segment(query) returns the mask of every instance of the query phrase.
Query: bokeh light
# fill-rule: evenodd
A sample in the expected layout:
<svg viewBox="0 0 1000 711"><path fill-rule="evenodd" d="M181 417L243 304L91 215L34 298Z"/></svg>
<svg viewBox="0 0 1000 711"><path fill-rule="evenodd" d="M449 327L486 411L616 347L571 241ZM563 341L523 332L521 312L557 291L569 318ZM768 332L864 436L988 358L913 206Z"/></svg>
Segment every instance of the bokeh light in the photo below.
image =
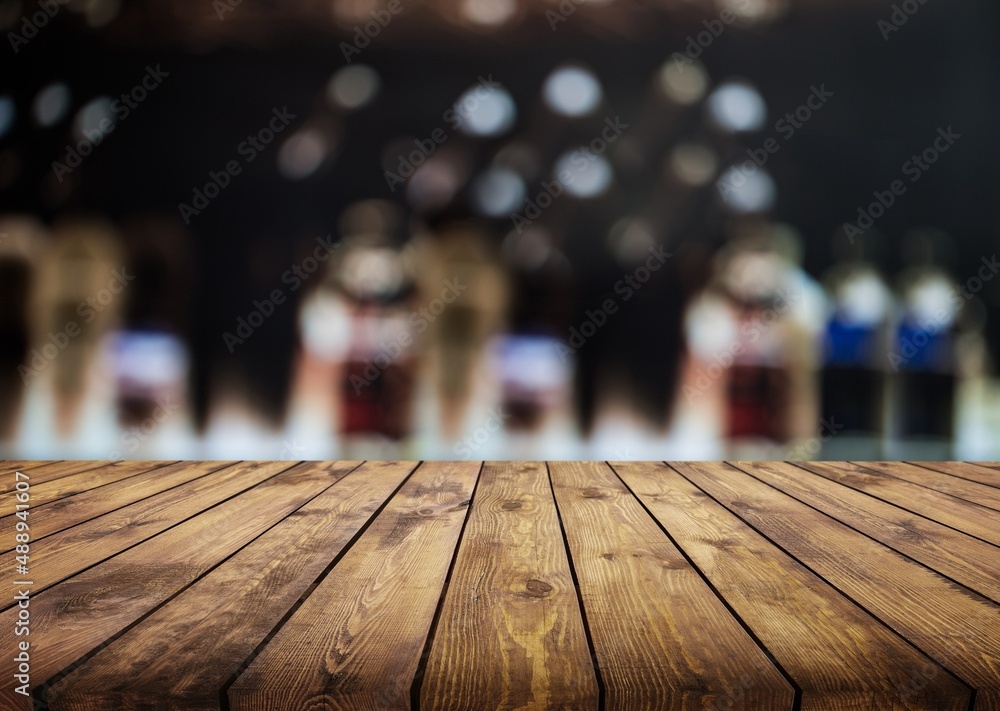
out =
<svg viewBox="0 0 1000 711"><path fill-rule="evenodd" d="M762 128L767 116L767 111L765 103L759 92L748 82L737 80L724 82L709 96L707 104L710 117L717 126L731 132L758 130Z"/></svg>
<svg viewBox="0 0 1000 711"><path fill-rule="evenodd" d="M354 64L339 70L332 76L327 86L327 98L331 105L349 111L357 110L370 104L377 96L381 87L381 81L377 72L369 66L360 64Z"/></svg>
<svg viewBox="0 0 1000 711"><path fill-rule="evenodd" d="M563 183L565 191L573 196L583 198L591 198L603 194L611 185L613 178L613 170L609 162L601 155L578 150L565 153L558 158L555 165L554 173ZM563 181L562 176L564 172L568 173L570 179Z"/></svg>
<svg viewBox="0 0 1000 711"><path fill-rule="evenodd" d="M547 105L555 112L566 116L575 117L590 114L596 109L602 100L603 92L599 81L593 73L581 67L573 66L558 69L547 77L542 91Z"/></svg>
<svg viewBox="0 0 1000 711"><path fill-rule="evenodd" d="M510 94L501 87L479 85L468 90L459 97L453 108L455 112L459 130L469 135L487 137L503 134L513 126L517 116L516 104Z"/></svg>
<svg viewBox="0 0 1000 711"><path fill-rule="evenodd" d="M71 94L67 85L58 81L43 88L36 96L33 105L33 116L37 124L44 127L49 127L61 121L65 116L70 108Z"/></svg>
<svg viewBox="0 0 1000 711"><path fill-rule="evenodd" d="M506 217L520 208L526 198L526 186L521 176L512 170L501 168L493 168L475 179L471 187L473 202L476 208L481 214L492 217Z"/></svg>

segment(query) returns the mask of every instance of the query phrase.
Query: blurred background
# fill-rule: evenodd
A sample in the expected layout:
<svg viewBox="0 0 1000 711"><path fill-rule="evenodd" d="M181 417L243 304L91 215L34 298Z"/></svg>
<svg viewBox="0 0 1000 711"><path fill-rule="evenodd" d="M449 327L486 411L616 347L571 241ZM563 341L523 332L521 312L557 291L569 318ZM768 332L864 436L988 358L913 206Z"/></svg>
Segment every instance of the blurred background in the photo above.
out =
<svg viewBox="0 0 1000 711"><path fill-rule="evenodd" d="M1000 459L1000 288L998 252L1000 7L990 0L289 0L0 1L0 234L0 456L15 458L225 458L948 459Z"/></svg>

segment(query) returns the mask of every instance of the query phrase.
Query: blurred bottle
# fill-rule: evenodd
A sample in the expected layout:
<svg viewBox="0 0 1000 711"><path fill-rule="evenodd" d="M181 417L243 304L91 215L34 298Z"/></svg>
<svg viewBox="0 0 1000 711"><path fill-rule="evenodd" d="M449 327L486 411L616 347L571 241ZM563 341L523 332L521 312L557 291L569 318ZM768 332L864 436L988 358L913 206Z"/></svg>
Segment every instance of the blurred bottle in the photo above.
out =
<svg viewBox="0 0 1000 711"><path fill-rule="evenodd" d="M295 379L297 408L300 413L322 401L334 411L328 422L343 436L342 447L347 456L397 456L412 432L412 409L420 334L416 326L415 264L413 250L404 242L405 230L400 209L391 203L373 200L356 203L345 210L339 222L342 241L327 264L327 271L318 289L305 298L300 316L302 351ZM303 386L310 382L327 382L334 389L330 399L303 397ZM301 428L301 417L293 416L292 426Z"/></svg>
<svg viewBox="0 0 1000 711"><path fill-rule="evenodd" d="M189 248L189 234L171 217L146 215L129 218L123 224L125 248L125 274L133 279L123 294L125 305L121 327L110 337L105 361L114 387L118 421L123 430L112 453L129 459L144 456L179 456L192 451L187 399L190 357L187 344L188 296L191 292L192 257Z"/></svg>
<svg viewBox="0 0 1000 711"><path fill-rule="evenodd" d="M346 436L380 435L394 441L403 440L409 433L416 350L411 329L412 282L404 270L400 253L388 245L362 239L346 246L340 279L351 306L351 342L342 389L344 402L342 429Z"/></svg>
<svg viewBox="0 0 1000 711"><path fill-rule="evenodd" d="M801 235L795 227L784 223L776 223L768 228L767 243L781 261L783 267L782 284L790 300L787 362L790 370L791 401L789 415L790 442L782 454L784 459L800 457L818 458L823 444L830 442L840 433L839 425L831 420L827 413L820 411L821 400L820 375L825 318L829 310L828 299L824 288L803 267L804 256Z"/></svg>
<svg viewBox="0 0 1000 711"><path fill-rule="evenodd" d="M334 270L328 269L319 287L304 296L298 315L299 350L295 359L286 430L286 442L291 445L285 454L290 458L334 459L340 456L339 437L342 400L340 393L351 345L353 307L346 294L341 290Z"/></svg>
<svg viewBox="0 0 1000 711"><path fill-rule="evenodd" d="M484 226L475 220L459 213L443 215L431 221L430 231L421 235L415 254L418 264L419 306L411 322L417 336L426 331L426 366L421 380L433 384L433 391L426 400L433 402L439 431L431 433L445 444L454 442L462 432L470 428L495 401L489 382L486 359L488 344L501 328L507 313L508 287L505 274L487 238Z"/></svg>
<svg viewBox="0 0 1000 711"><path fill-rule="evenodd" d="M766 254L744 254L735 257L728 268L727 287L740 344L730 370L727 392L727 434L730 440L766 440L770 442L781 442L791 438L788 423L792 395L786 348L787 311L790 307L787 294L780 293L778 265Z"/></svg>
<svg viewBox="0 0 1000 711"><path fill-rule="evenodd" d="M715 358L719 379L723 381L725 402L724 427L732 456L744 458L789 457L789 445L798 445L816 435L819 419L817 412L815 388L816 353L812 310L806 303L814 298L809 280L803 278L771 240L771 228L765 224L743 225L751 235L737 240L721 255L720 286L728 304L731 341Z"/></svg>
<svg viewBox="0 0 1000 711"><path fill-rule="evenodd" d="M38 278L40 260L47 245L47 237L42 225L32 218L24 216L7 216L0 219L0 446L6 447L14 436L20 421L24 387L32 378L30 346L35 328L31 316L32 291Z"/></svg>
<svg viewBox="0 0 1000 711"><path fill-rule="evenodd" d="M889 360L895 383L893 398L895 404L894 433L899 446L903 447L915 458L950 458L955 425L957 380L957 351L959 318L963 304L956 285L947 273L936 267L929 266L908 272L902 279L900 287L901 313L895 326Z"/></svg>
<svg viewBox="0 0 1000 711"><path fill-rule="evenodd" d="M527 229L510 231L504 239L501 248L504 261L510 271L512 287L508 331L493 341L491 361L500 391L500 413L507 442L511 448L527 457L572 458L579 438L573 410L573 384L580 343L572 344L571 315L574 271L567 257L557 246L558 241L548 229L535 225Z"/></svg>
<svg viewBox="0 0 1000 711"><path fill-rule="evenodd" d="M38 325L30 364L33 373L29 382L29 431L24 434L38 446L48 440L50 452L59 440L68 446L67 456L101 456L114 428L114 391L103 370L100 355L107 336L120 321L125 292L133 279L124 270L120 236L113 227L99 220L77 219L57 223L53 231L52 249L46 255L37 285L35 321Z"/></svg>
<svg viewBox="0 0 1000 711"><path fill-rule="evenodd" d="M890 319L895 309L892 294L878 270L867 262L857 260L838 264L827 273L825 279L831 302L831 306L825 329L823 353L822 396L822 413L840 428L838 438L830 441L824 449L824 456L836 459L839 453L857 458L879 459L883 457L882 442L885 436L886 396L886 354L890 339Z"/></svg>
<svg viewBox="0 0 1000 711"><path fill-rule="evenodd" d="M942 264L948 261L950 241L946 234L930 229L917 229L906 234L904 241L904 256L910 264L900 276L897 289L900 307L887 357L891 374L891 399L894 411L891 420L890 456L895 458L899 449L916 459L952 459L955 434L960 368L959 344L964 330L962 320L970 316L966 296Z"/></svg>

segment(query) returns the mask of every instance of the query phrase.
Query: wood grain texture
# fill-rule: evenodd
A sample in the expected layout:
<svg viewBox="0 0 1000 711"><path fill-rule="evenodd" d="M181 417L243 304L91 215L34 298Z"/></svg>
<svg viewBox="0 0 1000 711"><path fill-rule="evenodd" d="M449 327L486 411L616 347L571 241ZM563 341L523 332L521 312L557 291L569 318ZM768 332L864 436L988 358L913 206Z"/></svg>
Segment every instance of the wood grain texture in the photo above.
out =
<svg viewBox="0 0 1000 711"><path fill-rule="evenodd" d="M916 466L949 474L953 476L1000 489L1000 473L997 468L986 463L942 462L911 462Z"/></svg>
<svg viewBox="0 0 1000 711"><path fill-rule="evenodd" d="M865 608L977 692L976 710L1000 710L1000 607L826 515L726 464L671 462L672 466L689 480L840 591ZM918 697L936 678L937 665L914 669L907 692Z"/></svg>
<svg viewBox="0 0 1000 711"><path fill-rule="evenodd" d="M34 594L31 601L32 680L37 687L116 635L268 530L350 471L357 463L310 463L288 468L289 462L258 464L260 468L279 467L284 471L226 501L102 563L78 574L55 589ZM0 649L15 649L14 622L16 610L10 609L0 614ZM10 684L0 685L0 708L16 711L32 708L23 697L15 695ZM7 679L13 678L13 655L0 656L0 674Z"/></svg>
<svg viewBox="0 0 1000 711"><path fill-rule="evenodd" d="M937 665L857 606L666 465L659 463L614 463L614 467L621 478L654 515L801 689L801 710L830 711L857 708L872 708L903 711L913 709L964 711L968 706L970 691L938 667L931 682L918 695L902 695L898 689L908 687L913 669Z"/></svg>
<svg viewBox="0 0 1000 711"><path fill-rule="evenodd" d="M599 692L546 467L543 463L487 463L483 469L440 616L421 689L421 710L505 709L586 711L598 708Z"/></svg>
<svg viewBox="0 0 1000 711"><path fill-rule="evenodd" d="M45 537L206 475L234 464L233 462L178 462L147 471L145 476L136 476L42 505L32 504L30 517L32 538L35 542ZM17 517L13 515L0 518L0 548L12 540Z"/></svg>
<svg viewBox="0 0 1000 711"><path fill-rule="evenodd" d="M304 709L409 709L411 687L466 515L480 467L478 462L424 464L415 472L366 531L229 689L231 710L300 711Z"/></svg>
<svg viewBox="0 0 1000 711"><path fill-rule="evenodd" d="M802 468L895 505L996 545L1000 545L1000 513L974 503L847 462L798 463Z"/></svg>
<svg viewBox="0 0 1000 711"><path fill-rule="evenodd" d="M1000 512L1000 489L995 488L926 468L899 462L879 462L857 461L852 463L870 470L876 471L900 479L992 509Z"/></svg>
<svg viewBox="0 0 1000 711"><path fill-rule="evenodd" d="M57 461L32 467L24 472L29 475L29 483L34 486L74 474L100 468L125 466L127 462L93 461ZM15 486L15 476L12 474L0 481L0 512L6 513L12 510L13 493Z"/></svg>
<svg viewBox="0 0 1000 711"><path fill-rule="evenodd" d="M711 708L791 709L795 692L743 628L605 463L551 462L550 474L606 690L606 709L651 710Z"/></svg>
<svg viewBox="0 0 1000 711"><path fill-rule="evenodd" d="M112 708L124 711L219 710L221 689L236 675L259 645L414 468L415 463L383 462L362 465L237 553L53 687L47 695L51 711L101 711Z"/></svg>
<svg viewBox="0 0 1000 711"><path fill-rule="evenodd" d="M735 466L803 502L980 593L1000 603L1000 550L995 546L820 476L810 475L798 467L783 463L763 463L733 462Z"/></svg>
<svg viewBox="0 0 1000 711"><path fill-rule="evenodd" d="M552 463L455 463L179 463L142 471L158 463L28 462L37 499L31 515L31 683L53 711L160 711L405 709L418 704L425 711L449 709L790 709L1000 709L1000 547L964 529L987 534L998 511L986 506L1000 489L982 480L1000 472L984 464L807 463L825 475L788 463L624 463ZM0 650L16 649L12 593L0 605ZM0 710L27 711L33 704L0 684ZM14 516L0 517L0 546L11 546ZM0 654L0 676L13 680L14 654ZM8 549L0 569L16 562Z"/></svg>
<svg viewBox="0 0 1000 711"><path fill-rule="evenodd" d="M157 534L288 469L292 464L288 462L246 462L226 468L207 479L199 479L93 519L40 540L32 544L30 570L36 593ZM13 579L15 560L5 555L0 566L6 579ZM11 608L13 601L2 601L2 609Z"/></svg>
<svg viewBox="0 0 1000 711"><path fill-rule="evenodd" d="M119 462L112 466L97 467L86 471L63 476L57 479L42 483L33 483L31 490L32 508L63 498L91 490L136 476L143 473L152 471L175 462L157 462L139 461L137 462Z"/></svg>
<svg viewBox="0 0 1000 711"><path fill-rule="evenodd" d="M160 468L169 463L155 462L129 462L113 467L101 467L84 472L65 476L55 480L31 486L30 492L31 511L36 512L46 505L74 495L97 490L104 486L123 481ZM0 533L4 523L11 525L15 519L13 514L0 518ZM6 545L11 538L0 538L0 549ZM35 533L35 539L42 537ZM38 519L37 515L32 517Z"/></svg>

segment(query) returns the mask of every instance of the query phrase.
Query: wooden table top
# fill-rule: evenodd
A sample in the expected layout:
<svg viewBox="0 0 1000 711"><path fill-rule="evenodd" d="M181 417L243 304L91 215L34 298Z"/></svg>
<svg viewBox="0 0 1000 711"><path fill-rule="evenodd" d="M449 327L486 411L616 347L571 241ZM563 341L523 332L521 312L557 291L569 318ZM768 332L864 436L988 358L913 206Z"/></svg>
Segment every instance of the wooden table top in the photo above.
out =
<svg viewBox="0 0 1000 711"><path fill-rule="evenodd" d="M911 709L1000 709L1000 463L883 463L321 462L9 462L0 464L0 545L8 591L0 605L0 709L30 709L33 701L16 692L18 643L29 641L30 691L53 711L207 709L282 711L370 709ZM30 525L28 573L15 571L17 522ZM30 513L18 519L15 469L28 484ZM30 580L28 613L13 599ZM30 635L16 633L26 616Z"/></svg>

